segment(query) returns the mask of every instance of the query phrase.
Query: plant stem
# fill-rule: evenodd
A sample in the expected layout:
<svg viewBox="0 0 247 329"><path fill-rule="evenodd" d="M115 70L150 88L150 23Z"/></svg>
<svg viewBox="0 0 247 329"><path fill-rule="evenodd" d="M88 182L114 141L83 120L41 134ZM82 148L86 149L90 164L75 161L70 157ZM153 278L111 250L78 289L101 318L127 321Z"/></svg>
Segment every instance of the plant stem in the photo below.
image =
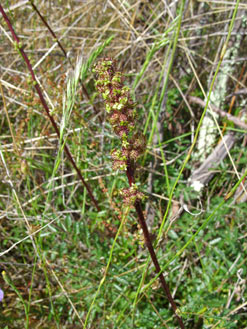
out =
<svg viewBox="0 0 247 329"><path fill-rule="evenodd" d="M41 103L44 108L49 119L59 139L60 137L60 132L58 127L53 117L50 113L49 107L48 106L43 95L41 88L36 78L31 64L18 37L15 32L11 23L3 8L0 3L0 12L1 12L4 19L8 26L13 38L15 41L19 51L25 61L34 83L34 87L36 90L39 96ZM97 210L100 211L100 207L99 207L98 203L94 197L90 187L86 182L83 177L72 156L68 148L62 139L62 146L64 143L64 149L67 156L72 165L76 171L78 175L80 180L87 190L89 195Z"/></svg>
<svg viewBox="0 0 247 329"><path fill-rule="evenodd" d="M164 278L163 274L153 247L148 229L143 213L140 199L137 199L134 205L136 212L138 216L138 220L143 232L144 237L146 246L148 249L157 274L159 275L160 282L169 302L170 302L171 306L180 326L181 329L185 329L182 318L178 315L177 308L176 304L171 294L169 287L166 282ZM135 172L134 166L128 160L128 164L126 174L128 178L129 183L130 187L135 182L134 177L134 170Z"/></svg>
<svg viewBox="0 0 247 329"><path fill-rule="evenodd" d="M159 278L163 289L170 303L174 313L178 321L181 328L181 329L185 329L182 319L177 313L177 307L173 298L170 292L170 290L167 284L161 271L161 269L152 244L150 236L145 219L142 212L141 203L139 199L137 199L134 205L138 216L138 220L140 225L142 229L145 240L146 247L147 247L151 257L156 271L158 275L159 273Z"/></svg>
<svg viewBox="0 0 247 329"><path fill-rule="evenodd" d="M74 69L74 66L67 54L62 44L57 37L55 33L49 25L42 14L40 12L33 2L34 1L30 0L29 2L40 18L43 23L47 28L57 43L59 47L64 55L64 56L68 61L72 68ZM82 81L80 81L80 82L82 89L88 100L89 101L91 101L90 97L85 85L84 85ZM99 114L99 110L97 109L95 104L91 104L96 115ZM98 118L101 124L102 124L102 119L100 115L98 115Z"/></svg>

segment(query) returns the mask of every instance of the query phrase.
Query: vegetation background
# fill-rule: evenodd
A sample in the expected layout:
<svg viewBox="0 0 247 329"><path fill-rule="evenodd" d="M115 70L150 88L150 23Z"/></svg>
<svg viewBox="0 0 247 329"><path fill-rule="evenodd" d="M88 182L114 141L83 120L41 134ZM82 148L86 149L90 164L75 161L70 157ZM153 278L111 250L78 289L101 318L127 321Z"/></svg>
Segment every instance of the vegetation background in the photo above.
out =
<svg viewBox="0 0 247 329"><path fill-rule="evenodd" d="M67 58L29 0L6 1L2 4L31 62L52 114L71 153L84 178L90 186L101 210L96 209L67 158L61 140L57 136L39 100L25 63L13 41L6 22L0 17L0 114L0 216L1 270L5 272L0 282L0 286L5 295L0 305L0 328L151 328L176 328L176 322L159 284L155 277L134 211L123 206L118 190L127 186L125 174L112 171L110 151L118 142L105 118L103 103L95 91L92 67L98 57L109 56L114 57L126 75L125 83L132 88L133 96L138 105L139 123L147 137L148 150L139 162L138 173L141 190L147 194L145 213L154 243L157 236L156 253L187 328L247 328L246 260L247 256L246 229L246 187L239 183L246 177L246 129L223 117L225 111L244 123L246 113L246 37L247 6L245 1L201 0L161 1L121 0L87 0L35 1L35 5L58 38L67 54ZM198 179L200 193L191 187L189 181L195 171L208 157L226 133L233 137L232 147L227 148L229 154L210 167L211 178L205 185ZM204 125L212 128L206 135L212 138L205 142ZM209 101L221 110L220 114L207 106ZM197 103L191 97L196 97Z"/></svg>

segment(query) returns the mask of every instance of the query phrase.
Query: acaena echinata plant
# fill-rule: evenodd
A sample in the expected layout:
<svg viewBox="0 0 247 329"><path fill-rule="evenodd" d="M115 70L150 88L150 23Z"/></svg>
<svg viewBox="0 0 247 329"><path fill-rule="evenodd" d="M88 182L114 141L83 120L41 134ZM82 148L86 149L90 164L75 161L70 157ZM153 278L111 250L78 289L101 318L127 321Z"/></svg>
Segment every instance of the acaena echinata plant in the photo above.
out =
<svg viewBox="0 0 247 329"><path fill-rule="evenodd" d="M163 289L170 303L176 317L181 328L184 328L183 320L180 316L176 305L163 275L151 241L150 235L147 226L143 213L141 204L144 199L144 195L139 191L135 181L135 173L136 161L146 149L146 142L144 136L137 126L137 112L136 105L133 101L130 95L130 88L124 85L124 74L116 69L116 62L111 58L103 58L95 65L93 71L97 76L95 83L96 88L103 98L105 103L105 108L107 113L107 117L115 133L121 141L121 148L117 148L112 150L111 154L113 162L113 169L125 171L128 179L129 187L124 189L120 192L123 198L123 202L128 205L133 205L136 211L139 223L142 229L145 241L147 247L159 278Z"/></svg>

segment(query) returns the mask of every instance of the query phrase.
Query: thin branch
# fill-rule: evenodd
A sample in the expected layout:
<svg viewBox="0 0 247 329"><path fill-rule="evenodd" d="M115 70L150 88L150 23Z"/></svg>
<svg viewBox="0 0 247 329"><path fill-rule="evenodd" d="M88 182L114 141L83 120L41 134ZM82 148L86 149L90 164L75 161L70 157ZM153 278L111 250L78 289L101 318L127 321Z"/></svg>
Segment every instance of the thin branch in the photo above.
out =
<svg viewBox="0 0 247 329"><path fill-rule="evenodd" d="M232 122L237 126L246 130L247 130L247 124L246 124L242 121L236 117L226 112L211 104L210 105L211 107L213 111L214 111L222 117L224 117L228 119L228 120ZM189 96L189 101L193 103L197 104L204 108L206 106L206 102L201 99L197 97L191 96Z"/></svg>

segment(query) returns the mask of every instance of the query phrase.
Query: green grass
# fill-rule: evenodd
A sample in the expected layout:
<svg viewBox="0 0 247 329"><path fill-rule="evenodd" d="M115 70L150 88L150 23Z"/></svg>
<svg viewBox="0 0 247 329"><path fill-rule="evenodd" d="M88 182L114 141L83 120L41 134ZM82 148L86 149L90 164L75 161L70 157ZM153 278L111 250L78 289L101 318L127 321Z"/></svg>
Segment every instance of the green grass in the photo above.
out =
<svg viewBox="0 0 247 329"><path fill-rule="evenodd" d="M246 9L244 1L220 5L217 1L182 4L163 13L165 5L162 1L86 2L66 1L36 3L37 7L47 20L68 54L69 62L57 45L53 48L55 41L34 10L28 3L15 7L16 2L4 1L3 6L15 29L33 66L39 63L35 70L51 112L59 128L60 138L57 137L47 117L32 83L25 63L9 39L9 29L1 17L1 76L0 101L2 113L0 123L0 212L1 270L7 273L0 280L0 288L6 293L0 305L0 328L85 328L128 329L177 328L176 321L161 288L150 260L134 210L124 207L118 191L127 185L125 174L112 171L110 151L118 142L105 118L103 103L94 88L93 64L102 56L115 57L126 74L126 84L132 86L140 117L138 123L147 136L148 146L146 154L139 162L138 175L142 191L148 195L146 202L155 216L147 215L158 258L187 329L203 328L242 329L247 328L246 305L246 202L235 202L236 192L246 177L246 147L245 132L231 123L217 119L218 137L226 124L226 132L235 131L236 142L230 152L232 158L226 157L216 169L214 177L198 196L189 186L188 179L198 165L194 155L201 124L206 110L190 103L190 110L184 101L190 95L195 95L209 102L215 79L224 65L217 53L216 44L221 51L232 37L238 11ZM65 154L65 142L100 207L98 212ZM247 88L241 71L246 69L240 60L234 64L234 76L228 84L229 95L235 91L236 81L240 81L241 89ZM244 107L244 94L236 97L232 114L237 115ZM240 59L247 44L244 40L239 53ZM229 99L221 106L228 111ZM217 32L225 30L227 20L226 37ZM81 82L88 91L86 96ZM178 212L184 204L188 207Z"/></svg>

